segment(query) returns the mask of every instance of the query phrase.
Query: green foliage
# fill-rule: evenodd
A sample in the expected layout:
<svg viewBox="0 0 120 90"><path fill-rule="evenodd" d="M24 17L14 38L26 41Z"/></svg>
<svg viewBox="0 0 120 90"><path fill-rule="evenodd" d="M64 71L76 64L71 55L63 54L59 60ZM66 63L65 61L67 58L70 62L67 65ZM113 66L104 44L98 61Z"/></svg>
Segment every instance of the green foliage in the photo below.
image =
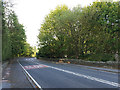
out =
<svg viewBox="0 0 120 90"><path fill-rule="evenodd" d="M27 56L28 58L28 56L32 57L33 53L34 55L33 48L30 46L31 45L26 42L24 44L23 54L22 52L21 55L22 56Z"/></svg>
<svg viewBox="0 0 120 90"><path fill-rule="evenodd" d="M102 53L104 54L101 53L99 54L92 54L87 56L86 59L86 60L95 61L105 61L103 62L110 61L115 61L114 55L110 54L106 54Z"/></svg>
<svg viewBox="0 0 120 90"><path fill-rule="evenodd" d="M64 5L63 6L59 6L54 10L52 10L48 16L46 16L44 23L41 25L40 32L38 36L39 42L39 52L37 57L43 57L62 58L66 56L68 57L66 58L79 58L93 60L103 61L114 60L114 55L120 48L118 45L119 43L120 45L119 39L120 41L120 31L118 28L118 22L119 20L118 15L118 11L119 3L117 2L111 2L105 1L107 2L93 2L93 4L89 6L82 8L81 6L77 6L72 9L68 9L68 7Z"/></svg>
<svg viewBox="0 0 120 90"><path fill-rule="evenodd" d="M26 38L24 26L19 23L18 20L17 16L16 15L13 10L9 9L11 8L10 3L6 2L2 2L2 60L10 59L11 58L15 57L24 56L22 55L26 56L26 52L27 52L27 56L31 56L32 48L31 46L26 43L24 42L26 42Z"/></svg>

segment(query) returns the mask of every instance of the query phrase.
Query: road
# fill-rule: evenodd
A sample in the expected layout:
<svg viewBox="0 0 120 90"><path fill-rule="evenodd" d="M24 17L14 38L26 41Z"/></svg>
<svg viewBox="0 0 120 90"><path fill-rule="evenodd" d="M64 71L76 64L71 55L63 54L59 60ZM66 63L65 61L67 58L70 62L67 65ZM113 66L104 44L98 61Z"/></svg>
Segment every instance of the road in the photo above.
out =
<svg viewBox="0 0 120 90"><path fill-rule="evenodd" d="M24 68L35 81L41 88L118 88L118 74L116 73L108 72L97 70L87 68L83 66L72 64L66 64L50 62L45 61L36 59L34 58L18 58L17 60L20 66Z"/></svg>

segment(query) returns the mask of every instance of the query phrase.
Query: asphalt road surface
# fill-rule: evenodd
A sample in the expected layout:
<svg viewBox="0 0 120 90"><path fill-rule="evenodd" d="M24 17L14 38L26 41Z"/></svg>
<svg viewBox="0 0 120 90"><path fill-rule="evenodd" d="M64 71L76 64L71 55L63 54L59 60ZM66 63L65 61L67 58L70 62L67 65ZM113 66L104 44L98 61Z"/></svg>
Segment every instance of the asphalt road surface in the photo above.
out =
<svg viewBox="0 0 120 90"><path fill-rule="evenodd" d="M17 60L20 66L23 67L41 88L118 88L118 73L107 72L103 71L96 70L87 68L83 66L72 64L66 64L49 62L41 60L40 60L33 58L18 58Z"/></svg>

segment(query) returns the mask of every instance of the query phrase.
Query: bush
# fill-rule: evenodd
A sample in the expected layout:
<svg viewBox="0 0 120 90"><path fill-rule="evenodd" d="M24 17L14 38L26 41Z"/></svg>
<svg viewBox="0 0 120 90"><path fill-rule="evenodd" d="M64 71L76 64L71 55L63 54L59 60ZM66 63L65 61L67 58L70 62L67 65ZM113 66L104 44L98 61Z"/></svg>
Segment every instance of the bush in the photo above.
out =
<svg viewBox="0 0 120 90"><path fill-rule="evenodd" d="M88 58L85 59L92 61L105 61L103 62L110 61L115 61L114 55L110 54L92 54L86 57Z"/></svg>

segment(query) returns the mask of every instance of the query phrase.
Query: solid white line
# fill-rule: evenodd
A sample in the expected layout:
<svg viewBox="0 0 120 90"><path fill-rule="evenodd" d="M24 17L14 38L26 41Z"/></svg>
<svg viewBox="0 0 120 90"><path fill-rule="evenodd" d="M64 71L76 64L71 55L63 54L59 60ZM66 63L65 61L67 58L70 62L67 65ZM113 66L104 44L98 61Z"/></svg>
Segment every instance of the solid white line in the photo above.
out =
<svg viewBox="0 0 120 90"><path fill-rule="evenodd" d="M78 73L77 73L70 71L58 68L46 65L47 66L53 69L65 72L71 74L81 77L91 80L97 81L103 83L117 87L120 87L120 84L113 82L102 79L90 76ZM44 63L43 65L45 65ZM37 64L38 64L38 63L37 62Z"/></svg>
<svg viewBox="0 0 120 90"><path fill-rule="evenodd" d="M17 61L19 64L27 74L37 86L39 88L42 90L42 88L33 78L24 68L20 63L18 60Z"/></svg>

